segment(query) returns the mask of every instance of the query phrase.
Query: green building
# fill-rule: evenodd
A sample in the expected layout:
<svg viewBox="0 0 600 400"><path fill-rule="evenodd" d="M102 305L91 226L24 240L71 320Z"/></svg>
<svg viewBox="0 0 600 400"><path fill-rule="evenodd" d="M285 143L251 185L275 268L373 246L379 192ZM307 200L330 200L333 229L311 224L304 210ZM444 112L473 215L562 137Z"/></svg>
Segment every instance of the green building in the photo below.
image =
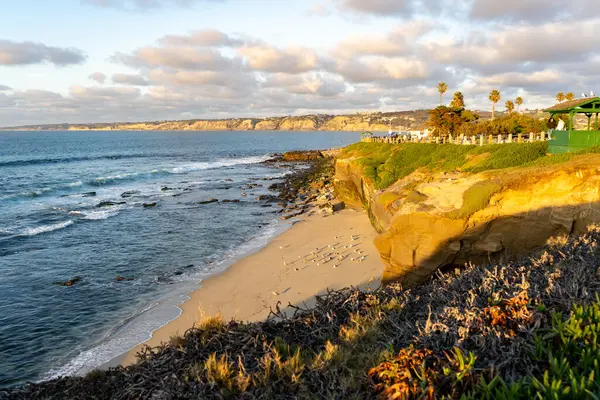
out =
<svg viewBox="0 0 600 400"><path fill-rule="evenodd" d="M548 145L549 153L554 154L579 151L591 147L600 146L600 132L598 122L598 118L600 111L600 97L590 97L564 102L556 105L546 110L544 110L552 115L549 121L550 133L550 139ZM587 129L583 130L577 130L575 126L575 117L579 114L583 114L587 116Z"/></svg>

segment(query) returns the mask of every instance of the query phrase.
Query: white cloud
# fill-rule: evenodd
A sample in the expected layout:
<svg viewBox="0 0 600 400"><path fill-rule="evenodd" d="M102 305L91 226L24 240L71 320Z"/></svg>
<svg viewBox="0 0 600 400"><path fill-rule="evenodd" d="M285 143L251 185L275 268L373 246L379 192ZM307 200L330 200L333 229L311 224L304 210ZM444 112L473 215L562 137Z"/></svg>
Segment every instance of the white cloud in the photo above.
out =
<svg viewBox="0 0 600 400"><path fill-rule="evenodd" d="M17 66L48 63L58 66L64 66L84 63L88 57L81 50L74 48L51 47L41 43L27 42L18 42L0 39L0 66Z"/></svg>

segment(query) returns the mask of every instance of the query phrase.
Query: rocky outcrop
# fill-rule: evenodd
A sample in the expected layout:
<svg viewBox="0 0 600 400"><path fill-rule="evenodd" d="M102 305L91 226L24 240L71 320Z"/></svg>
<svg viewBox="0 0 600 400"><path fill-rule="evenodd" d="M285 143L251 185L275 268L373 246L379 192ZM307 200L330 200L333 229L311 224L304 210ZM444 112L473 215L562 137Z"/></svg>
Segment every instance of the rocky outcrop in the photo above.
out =
<svg viewBox="0 0 600 400"><path fill-rule="evenodd" d="M282 157L281 156L281 161L292 161L296 162L301 161L299 162L311 161L320 159L324 158L323 154L317 150L309 150L307 151L293 151L284 153Z"/></svg>
<svg viewBox="0 0 600 400"><path fill-rule="evenodd" d="M384 282L399 281L409 285L420 284L440 268L462 266L470 262L479 263L501 258L510 259L533 251L546 243L549 237L583 233L588 225L600 221L600 155L580 156L571 162L543 168L523 168L476 174L415 172L383 190L377 190L363 172L361 165L352 159L337 159L335 185L337 196L350 206L367 209L374 227L380 232L376 244L385 265Z"/></svg>

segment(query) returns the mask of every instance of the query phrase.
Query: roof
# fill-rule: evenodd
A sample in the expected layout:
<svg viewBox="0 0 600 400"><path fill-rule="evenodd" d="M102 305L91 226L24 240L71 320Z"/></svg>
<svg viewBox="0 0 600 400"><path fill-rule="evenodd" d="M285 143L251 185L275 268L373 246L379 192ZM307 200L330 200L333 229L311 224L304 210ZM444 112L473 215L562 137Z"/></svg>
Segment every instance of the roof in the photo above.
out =
<svg viewBox="0 0 600 400"><path fill-rule="evenodd" d="M583 98L570 101L563 102L543 111L550 112L569 111L575 108L579 107L584 108L592 108L594 103L600 104L600 97L594 97L590 98ZM584 106L589 105L589 107Z"/></svg>

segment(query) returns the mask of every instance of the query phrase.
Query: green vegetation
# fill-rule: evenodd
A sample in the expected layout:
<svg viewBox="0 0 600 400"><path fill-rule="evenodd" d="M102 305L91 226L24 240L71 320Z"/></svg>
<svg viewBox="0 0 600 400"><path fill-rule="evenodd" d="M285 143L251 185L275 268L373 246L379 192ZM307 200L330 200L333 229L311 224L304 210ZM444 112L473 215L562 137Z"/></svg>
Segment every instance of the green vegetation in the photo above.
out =
<svg viewBox="0 0 600 400"><path fill-rule="evenodd" d="M84 377L71 377L0 391L0 398L109 398L304 399L361 399L376 398L429 399L593 399L600 390L600 351L598 338L600 333L600 288L597 277L597 266L600 262L597 244L600 240L600 228L593 226L587 234L568 240L554 240L538 255L503 265L479 265L439 274L421 286L408 290L394 284L371 292L352 288L330 292L318 298L313 309L295 308L296 313L289 317L276 310L266 321L254 323L225 322L218 318L210 319L187 332L177 343L141 352L139 363L131 367L91 373Z"/></svg>
<svg viewBox="0 0 600 400"><path fill-rule="evenodd" d="M483 209L487 206L492 195L501 190L501 185L493 181L483 181L475 184L464 192L463 197L463 204L461 208L457 210L451 211L445 214L445 217L453 219L464 219Z"/></svg>
<svg viewBox="0 0 600 400"><path fill-rule="evenodd" d="M457 131L457 134L464 134L465 136L482 135L486 136L491 135L506 135L510 134L514 135L544 132L547 130L547 123L545 119L538 119L522 114L512 113L498 117L493 120L481 120L468 124L461 125Z"/></svg>
<svg viewBox="0 0 600 400"><path fill-rule="evenodd" d="M448 172L458 170L465 166L471 157L483 154L488 154L479 163L471 164L463 170L472 173L527 165L546 156L547 146L546 142L522 143L480 146L423 144L410 143L404 144L357 143L347 147L344 151L346 157L355 157L358 163L363 166L365 175L373 181L376 189L386 188L398 180L407 176L418 169L424 168L431 172Z"/></svg>

